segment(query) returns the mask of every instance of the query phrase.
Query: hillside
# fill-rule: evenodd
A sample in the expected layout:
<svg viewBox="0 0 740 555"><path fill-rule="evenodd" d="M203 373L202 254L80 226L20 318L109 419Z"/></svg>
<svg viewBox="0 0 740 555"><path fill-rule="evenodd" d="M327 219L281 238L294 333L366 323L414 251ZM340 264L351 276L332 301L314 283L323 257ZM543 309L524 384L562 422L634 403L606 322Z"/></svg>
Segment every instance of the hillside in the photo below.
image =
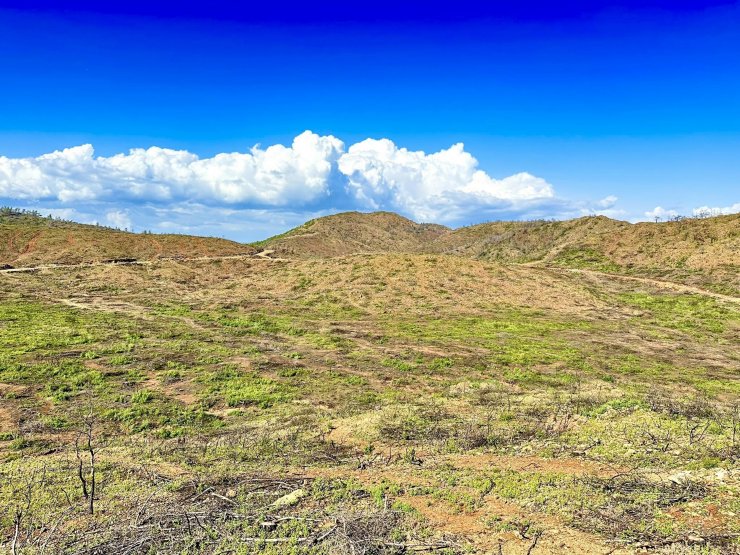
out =
<svg viewBox="0 0 740 555"><path fill-rule="evenodd" d="M652 277L693 285L736 296L740 291L740 214L707 218L688 218L683 220L660 223L645 222L633 224L600 216L565 221L507 222L496 222L461 228L440 237L428 247L431 252L444 253L506 263L537 263L559 267Z"/></svg>
<svg viewBox="0 0 740 555"><path fill-rule="evenodd" d="M687 219L662 223L629 223L600 216L561 221L493 222L451 230L442 226L416 223L395 214L385 213L366 214L350 212L313 220L284 234L258 244L289 258L328 257L360 253L396 252L445 254L504 263L538 263L558 267L631 274L661 278L709 288L719 292L736 294L740 289L740 215Z"/></svg>
<svg viewBox="0 0 740 555"><path fill-rule="evenodd" d="M152 260L158 258L179 257L220 256L255 253L254 247L222 239L170 234L144 234L132 233L109 228L50 219L27 213L5 212L0 218L0 265L25 266L54 263L69 264L96 262L114 259Z"/></svg>
<svg viewBox="0 0 740 555"><path fill-rule="evenodd" d="M737 441L740 307L735 301L652 281L439 254L360 253L330 257L154 260L148 265L95 265L0 275L0 551L9 553L17 533L20 554L41 552L65 554L137 553L192 554L247 552L259 541L264 554L283 554L286 543L302 555L435 552L451 555L526 554L687 555L737 553L740 498L740 446ZM94 497L82 486L98 479ZM679 549L699 542L702 551Z"/></svg>
<svg viewBox="0 0 740 555"><path fill-rule="evenodd" d="M312 220L284 234L270 238L257 244L282 255L295 257L328 256L338 256L363 252L417 252L423 250L428 243L450 231L446 227L434 224L419 224L397 214L386 212L369 213L347 212Z"/></svg>
<svg viewBox="0 0 740 555"><path fill-rule="evenodd" d="M706 269L740 265L740 215L696 218L660 223L645 222L633 224L600 216L561 221L508 221L485 223L454 230L435 224L418 224L399 215L385 212L367 213L348 212L313 220L284 234L262 241L259 245L298 257L347 255L360 252L430 252L456 255L485 260L520 263L539 261L571 266L603 266Z"/></svg>
<svg viewBox="0 0 740 555"><path fill-rule="evenodd" d="M588 217L565 221L493 222L459 229L442 236L431 246L431 250L481 259L511 262L529 262L538 260L567 265L615 265L623 267L683 267L697 269L710 269L728 265L740 266L740 214L700 219L689 219L660 223L643 223L632 224L603 217Z"/></svg>

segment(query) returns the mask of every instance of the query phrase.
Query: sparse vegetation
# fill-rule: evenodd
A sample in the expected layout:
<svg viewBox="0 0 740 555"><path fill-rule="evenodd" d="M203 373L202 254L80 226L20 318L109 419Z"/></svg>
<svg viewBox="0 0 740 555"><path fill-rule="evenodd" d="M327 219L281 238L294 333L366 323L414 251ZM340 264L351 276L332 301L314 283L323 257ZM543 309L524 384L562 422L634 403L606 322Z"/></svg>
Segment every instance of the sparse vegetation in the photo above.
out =
<svg viewBox="0 0 740 555"><path fill-rule="evenodd" d="M0 544L10 553L255 553L334 554L434 552L447 553L660 553L693 554L736 553L740 546L740 349L740 305L727 291L717 296L673 283L621 279L610 274L627 272L619 258L576 249L551 260L567 269L492 262L444 254L397 252L269 261L247 257L212 260L153 260L147 265L95 265L0 275ZM517 261L539 258L514 225L507 230L521 247ZM562 223L534 222L527 227L557 239ZM680 233L707 233L680 220ZM32 213L27 226L42 225ZM317 219L311 234L327 223ZM488 237L492 249L503 241Z"/></svg>

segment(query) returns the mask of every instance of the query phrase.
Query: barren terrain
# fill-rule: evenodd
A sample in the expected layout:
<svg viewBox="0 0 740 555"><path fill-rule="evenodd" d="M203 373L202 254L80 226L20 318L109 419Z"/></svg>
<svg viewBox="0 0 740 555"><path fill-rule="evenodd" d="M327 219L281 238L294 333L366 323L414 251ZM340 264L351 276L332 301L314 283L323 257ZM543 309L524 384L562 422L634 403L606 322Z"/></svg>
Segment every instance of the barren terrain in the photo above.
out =
<svg viewBox="0 0 740 555"><path fill-rule="evenodd" d="M582 553L737 554L740 534L740 305L736 294L738 218L681 221L680 233L716 239L683 247L684 267L657 249L649 262L616 248L606 263L583 244L597 244L598 230L581 231L567 258L552 250L532 256L483 256L474 241L459 247L443 227L411 227L396 245L387 242L400 231L373 219L357 228L351 219L309 225L354 231L352 249L305 241L306 228L252 247L213 240L180 238L176 251L109 250L119 254L90 257L66 251L58 261L35 244L19 255L20 232L13 231L12 266L36 269L0 272L0 545L16 553L403 553L416 552L529 554ZM632 241L643 241L643 253L657 248L646 237L663 238L664 224L645 224ZM531 240L519 230L507 250ZM372 223L379 247L360 232ZM111 258L134 258L135 262L111 263ZM426 248L411 243L418 232Z"/></svg>

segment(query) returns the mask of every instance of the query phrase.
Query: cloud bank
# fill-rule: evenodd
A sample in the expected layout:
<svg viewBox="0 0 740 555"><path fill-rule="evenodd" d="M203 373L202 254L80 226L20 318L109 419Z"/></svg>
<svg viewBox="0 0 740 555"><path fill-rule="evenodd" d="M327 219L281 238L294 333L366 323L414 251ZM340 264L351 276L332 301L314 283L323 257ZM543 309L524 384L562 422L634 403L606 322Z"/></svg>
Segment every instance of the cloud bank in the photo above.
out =
<svg viewBox="0 0 740 555"><path fill-rule="evenodd" d="M388 139L367 139L347 146L337 137L304 131L288 145L255 146L247 152L222 153L204 159L191 152L158 147L138 148L110 156L96 156L93 146L88 144L27 158L0 157L0 202L39 210L52 215L88 223L96 222L117 227L226 236L241 240L260 239L312 218L344 210L392 210L422 222L436 222L456 226L494 219L567 218L597 214L625 218L626 212L616 206L618 198L612 195L599 200L575 201L558 197L554 187L543 178L524 172L496 178L479 167L478 161L460 142L434 153L407 149ZM675 217L676 211L658 207L643 214L645 219ZM740 204L726 207L698 207L695 212L727 213L740 211Z"/></svg>
<svg viewBox="0 0 740 555"><path fill-rule="evenodd" d="M347 147L336 137L318 135L307 130L295 138L290 146L275 145L264 148L257 146L245 153L222 153L210 158L201 158L187 151L153 147L110 156L96 156L92 145L82 145L31 158L0 158L0 198L28 201L54 201L63 205L97 202L142 202L155 204L200 203L205 205L247 208L290 208L328 206L335 200L347 208L395 210L418 220L452 223L489 209L516 209L555 199L554 188L543 179L524 172L497 180L478 168L478 162L460 143L432 154L399 147L387 139L368 139ZM125 213L115 209L107 214L107 221L126 223Z"/></svg>
<svg viewBox="0 0 740 555"><path fill-rule="evenodd" d="M296 137L290 147L275 145L263 150L256 146L248 153L223 153L204 160L189 152L155 147L131 150L126 154L119 154L109 157L95 156L93 146L89 144L66 149L37 157L14 159L0 156L0 197L39 200L57 200L64 203L99 200L140 200L156 202L195 201L230 204L249 203L277 206L307 203L326 191L327 179L343 146L342 142L333 137L320 137L308 131Z"/></svg>
<svg viewBox="0 0 740 555"><path fill-rule="evenodd" d="M691 215L698 216L714 216L735 214L740 213L740 203L736 203L730 206L720 207L715 207L705 206L694 208Z"/></svg>

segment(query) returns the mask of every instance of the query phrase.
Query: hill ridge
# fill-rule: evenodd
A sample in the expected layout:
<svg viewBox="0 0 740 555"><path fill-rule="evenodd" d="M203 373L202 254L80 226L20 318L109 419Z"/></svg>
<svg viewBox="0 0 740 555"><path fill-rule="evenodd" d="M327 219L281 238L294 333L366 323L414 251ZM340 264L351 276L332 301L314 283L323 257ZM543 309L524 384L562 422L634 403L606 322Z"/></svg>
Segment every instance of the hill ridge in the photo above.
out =
<svg viewBox="0 0 740 555"><path fill-rule="evenodd" d="M149 260L169 258L255 254L255 247L224 239L178 234L135 233L118 229L44 217L34 212L25 212L5 208L0 213L0 265L29 267L45 264L67 264L96 263L113 260Z"/></svg>
<svg viewBox="0 0 740 555"><path fill-rule="evenodd" d="M453 229L438 224L418 223L393 212L346 212L313 219L282 234L249 245L223 239L175 234L135 233L97 226L41 217L37 214L4 209L0 214L0 265L29 267L44 264L77 264L119 259L152 260L164 258L190 258L256 254L257 250L269 249L278 258L324 258L355 254L406 253L449 255L501 263L524 263L537 262L553 266L657 277L692 285L709 286L719 293L736 294L740 289L740 214L655 223L651 222L630 223L601 216L589 216L568 220L494 221Z"/></svg>

